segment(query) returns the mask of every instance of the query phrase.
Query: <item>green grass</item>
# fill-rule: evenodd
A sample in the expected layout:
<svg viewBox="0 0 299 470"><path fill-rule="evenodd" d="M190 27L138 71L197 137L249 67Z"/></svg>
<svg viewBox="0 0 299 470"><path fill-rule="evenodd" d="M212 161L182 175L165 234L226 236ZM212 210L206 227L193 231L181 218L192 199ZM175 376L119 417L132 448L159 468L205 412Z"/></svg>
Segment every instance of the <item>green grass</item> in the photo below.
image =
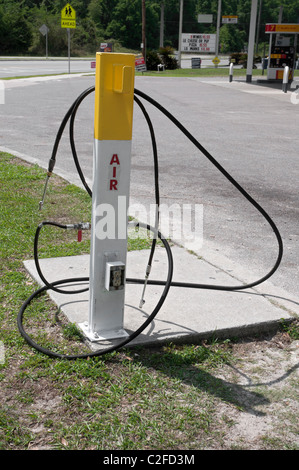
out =
<svg viewBox="0 0 299 470"><path fill-rule="evenodd" d="M149 71L141 73L141 72L135 74L138 75L151 76L168 77L229 77L229 69L224 67L211 67L213 68L190 69L186 69L166 70L162 72L154 71ZM239 69L235 68L233 74L234 77L246 77L247 72L246 68L244 69ZM262 69L253 69L252 74L253 77L262 76ZM294 76L299 76L299 70L294 70ZM267 72L265 69L264 75L265 79L267 75Z"/></svg>
<svg viewBox="0 0 299 470"><path fill-rule="evenodd" d="M229 69L226 67L210 67L212 68L190 69L186 69L166 70L162 72L154 71L140 72L136 72L136 76L146 76L173 77L218 77L216 76L224 77L228 77L229 73ZM37 77L53 76L58 75L67 75L63 73L58 74L38 75L23 76L7 77L2 77L1 80L10 80L26 78ZM240 69L234 68L234 77L246 77L247 69ZM253 77L262 76L262 69L253 69L252 74ZM294 70L294 76L299 76L299 70ZM86 74L92 75L94 73L90 72L91 73L86 72ZM265 78L267 73L265 70L264 76ZM72 73L76 75L76 72Z"/></svg>
<svg viewBox="0 0 299 470"><path fill-rule="evenodd" d="M5 352L4 362L0 364L0 450L49 449L88 450L128 450L149 449L196 450L212 448L222 449L224 437L232 425L232 420L219 410L225 405L235 410L244 409L238 386L234 389L230 382L217 377L217 370L236 362L230 341L221 342L215 341L176 345L172 344L152 348L134 347L93 358L70 361L50 358L30 347L20 335L16 322L18 312L23 302L38 287L23 268L23 260L32 258L33 240L36 227L42 220L49 219L67 223L90 220L91 200L85 192L54 175L50 180L46 203L41 214L38 209L45 178L45 171L4 153L0 153L0 193L1 211L0 242L0 340ZM76 326L69 323L57 309L47 295L43 295L32 304L26 314L26 328L40 344L63 353L88 351ZM40 243L40 256L65 256L89 252L89 234L83 233L83 242L77 243L76 233L44 230ZM139 241L137 249L147 248L150 241ZM258 394L252 393L253 407L258 399Z"/></svg>
<svg viewBox="0 0 299 470"><path fill-rule="evenodd" d="M11 80L28 78L41 77L56 76L65 75L69 75L68 73L64 73L62 72L58 74L49 74L31 75L22 76L6 77L1 77L1 80ZM81 72L71 72L71 75L79 74ZM88 74L88 72L85 73Z"/></svg>

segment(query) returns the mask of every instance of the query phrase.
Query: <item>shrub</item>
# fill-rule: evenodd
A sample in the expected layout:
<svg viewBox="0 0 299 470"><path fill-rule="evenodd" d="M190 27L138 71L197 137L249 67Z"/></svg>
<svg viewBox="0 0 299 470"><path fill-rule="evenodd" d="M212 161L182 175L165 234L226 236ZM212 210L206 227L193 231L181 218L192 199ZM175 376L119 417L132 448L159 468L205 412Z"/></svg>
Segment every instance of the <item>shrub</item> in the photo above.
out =
<svg viewBox="0 0 299 470"><path fill-rule="evenodd" d="M179 68L178 67L178 61L175 59L174 54L174 50L172 47L168 46L167 47L161 48L159 50L159 55L160 55L162 59L162 63L163 63L166 69L171 69L171 70Z"/></svg>
<svg viewBox="0 0 299 470"><path fill-rule="evenodd" d="M161 63L161 58L157 52L155 51L148 51L146 55L146 64L147 70L157 70L158 65Z"/></svg>

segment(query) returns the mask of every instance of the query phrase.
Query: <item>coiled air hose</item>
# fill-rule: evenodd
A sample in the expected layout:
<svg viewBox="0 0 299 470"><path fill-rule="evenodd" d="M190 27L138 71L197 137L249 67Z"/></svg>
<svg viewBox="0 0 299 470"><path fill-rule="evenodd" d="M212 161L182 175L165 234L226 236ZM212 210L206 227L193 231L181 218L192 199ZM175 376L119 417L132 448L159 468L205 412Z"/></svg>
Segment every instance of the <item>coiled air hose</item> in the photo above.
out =
<svg viewBox="0 0 299 470"><path fill-rule="evenodd" d="M38 255L38 240L41 229L48 224L61 229L69 229L68 225L60 224L53 222L44 222L39 225L36 231L34 243L34 257L37 270L45 285L33 293L23 304L18 314L17 322L20 333L29 344L38 351L51 357L69 360L99 356L112 352L125 346L139 335L153 320L161 308L167 296L170 287L176 287L231 291L243 290L254 287L270 278L278 268L283 254L283 244L281 236L277 227L269 215L221 165L195 138L174 116L159 103L141 91L134 89L134 99L140 108L147 122L151 138L154 163L155 195L157 210L155 228L139 222L133 224L144 228L155 233L152 242L145 279L126 278L126 283L156 285L165 286L156 306L145 322L134 332L118 344L99 351L76 355L68 355L56 353L37 344L26 332L23 325L23 318L25 310L34 299L47 290L53 290L61 293L73 294L85 291L89 288L83 288L76 291L70 291L62 289L58 286L75 282L81 282L85 283L89 281L88 277L66 279L53 282L47 281L40 267ZM158 230L160 197L159 192L159 181L158 154L154 130L149 116L144 106L137 96L142 98L150 103L165 115L227 179L262 215L271 227L276 237L278 244L278 253L277 258L271 270L261 278L251 283L234 286L227 286L173 281L173 261L171 249L167 241ZM53 171L56 161L57 150L67 122L70 120L69 135L73 158L81 181L88 194L92 197L92 192L86 181L78 159L74 137L74 124L77 110L84 99L95 90L94 86L84 91L75 101L65 115L58 130L49 163L43 199L40 203L40 208L43 204L48 181ZM161 240L166 250L168 261L168 271L166 280L152 280L148 279L156 245L157 237Z"/></svg>

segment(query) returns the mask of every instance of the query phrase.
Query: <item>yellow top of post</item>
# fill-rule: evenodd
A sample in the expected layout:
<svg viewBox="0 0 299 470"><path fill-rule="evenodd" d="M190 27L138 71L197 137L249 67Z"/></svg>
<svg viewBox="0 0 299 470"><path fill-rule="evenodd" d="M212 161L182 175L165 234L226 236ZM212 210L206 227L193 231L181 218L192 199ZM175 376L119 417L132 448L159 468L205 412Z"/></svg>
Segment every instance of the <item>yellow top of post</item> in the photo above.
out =
<svg viewBox="0 0 299 470"><path fill-rule="evenodd" d="M100 140L132 140L133 111L134 89L135 57L133 54L129 54L105 53L97 53L96 58L95 100L95 139Z"/></svg>

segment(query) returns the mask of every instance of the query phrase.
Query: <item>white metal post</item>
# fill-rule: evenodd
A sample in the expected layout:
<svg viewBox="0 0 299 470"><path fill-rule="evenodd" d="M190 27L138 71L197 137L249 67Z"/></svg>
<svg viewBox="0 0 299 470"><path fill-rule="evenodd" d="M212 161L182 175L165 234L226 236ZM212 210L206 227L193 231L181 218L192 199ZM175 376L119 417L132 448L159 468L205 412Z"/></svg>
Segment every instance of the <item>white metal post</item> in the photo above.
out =
<svg viewBox="0 0 299 470"><path fill-rule="evenodd" d="M230 63L229 72L229 82L232 82L233 80L233 63Z"/></svg>
<svg viewBox="0 0 299 470"><path fill-rule="evenodd" d="M70 28L67 28L68 44L68 72L70 75L70 50L71 46L70 42L71 44L70 35Z"/></svg>
<svg viewBox="0 0 299 470"><path fill-rule="evenodd" d="M283 76L283 80L282 91L285 93L287 93L288 87L289 76L290 70L289 66L286 66L284 69Z"/></svg>
<svg viewBox="0 0 299 470"><path fill-rule="evenodd" d="M94 341L126 337L127 333L124 329L124 310L127 243L127 216L129 200L131 149L133 113L135 57L133 54L96 53L95 117L94 162L92 196L92 221L90 259L90 283L89 316L88 322L80 325L89 340Z"/></svg>
<svg viewBox="0 0 299 470"><path fill-rule="evenodd" d="M272 43L273 39L273 35L274 34L270 33L269 46L268 59L267 74L267 78L268 80L272 78L271 73L272 71L270 67L271 59Z"/></svg>
<svg viewBox="0 0 299 470"><path fill-rule="evenodd" d="M183 12L184 0L180 0L180 4L179 23L179 29L178 48L178 63L180 69L181 67L181 52L182 34L183 16Z"/></svg>
<svg viewBox="0 0 299 470"><path fill-rule="evenodd" d="M246 82L250 83L252 80L253 61L254 55L254 51L255 33L256 29L257 11L257 6L258 0L252 0L251 5L250 29L249 33L248 50L247 59L247 63Z"/></svg>

